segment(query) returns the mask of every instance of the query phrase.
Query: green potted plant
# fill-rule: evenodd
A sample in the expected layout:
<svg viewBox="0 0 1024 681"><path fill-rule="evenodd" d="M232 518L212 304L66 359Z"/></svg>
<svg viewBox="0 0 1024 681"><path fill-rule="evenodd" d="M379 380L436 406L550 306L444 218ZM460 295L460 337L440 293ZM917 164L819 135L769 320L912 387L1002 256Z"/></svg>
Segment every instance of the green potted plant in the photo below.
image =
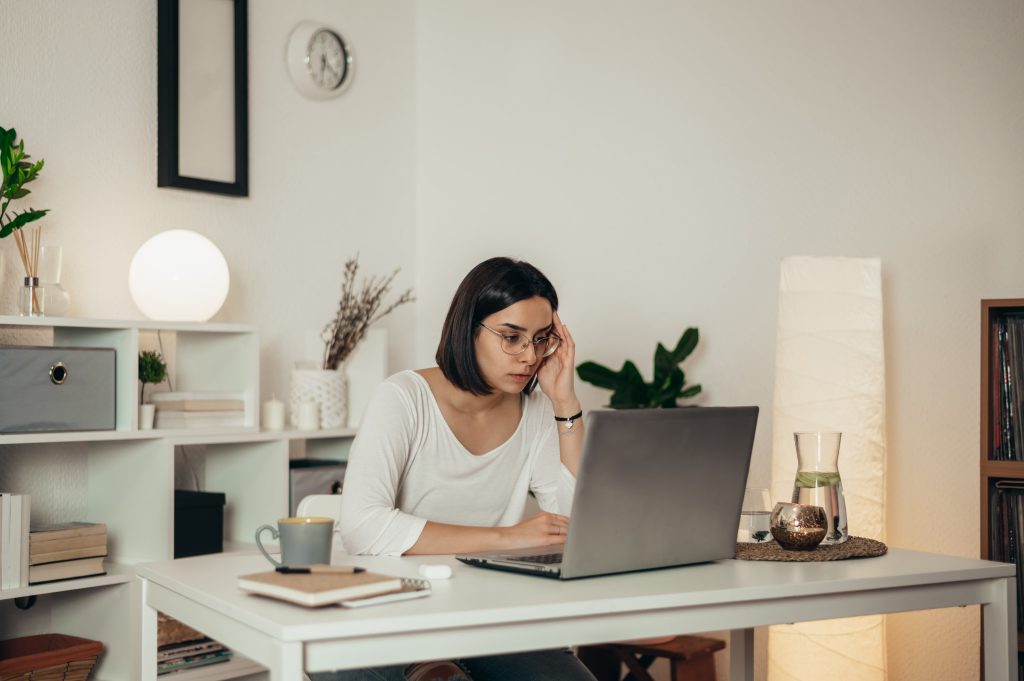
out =
<svg viewBox="0 0 1024 681"><path fill-rule="evenodd" d="M687 386L685 374L679 366L694 350L699 340L698 328L691 327L686 329L671 352L659 341L654 354L653 381L646 383L633 361L626 360L619 372L589 360L577 366L577 373L580 379L601 388L612 390L609 406L616 409L627 408L672 408L681 406L679 400L694 397L703 390L700 384Z"/></svg>
<svg viewBox="0 0 1024 681"><path fill-rule="evenodd" d="M24 153L24 141L18 141L16 130L0 127L0 239L14 235L18 250L25 272L27 293L23 293L19 312L25 315L41 314L41 297L37 292L41 235L38 226L27 238L22 229L44 217L48 211L29 208L19 213L10 208L12 203L29 195L30 191L24 186L37 178L44 165L44 161L29 162L30 156Z"/></svg>
<svg viewBox="0 0 1024 681"><path fill-rule="evenodd" d="M139 429L148 430L153 428L155 412L155 405L146 403L145 398L146 384L156 385L167 379L167 366L160 353L153 351L143 351L139 353L138 366L138 376L141 383L140 396Z"/></svg>

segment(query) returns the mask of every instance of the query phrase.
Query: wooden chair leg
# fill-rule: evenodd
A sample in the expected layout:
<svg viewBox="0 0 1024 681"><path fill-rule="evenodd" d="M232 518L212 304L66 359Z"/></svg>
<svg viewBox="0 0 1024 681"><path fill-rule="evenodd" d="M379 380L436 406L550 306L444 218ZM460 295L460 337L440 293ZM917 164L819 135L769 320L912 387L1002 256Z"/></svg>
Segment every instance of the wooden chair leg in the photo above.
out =
<svg viewBox="0 0 1024 681"><path fill-rule="evenodd" d="M671 677L672 681L715 681L716 677L715 661L713 655L703 655L692 659L684 660L673 660L671 663Z"/></svg>
<svg viewBox="0 0 1024 681"><path fill-rule="evenodd" d="M642 666L644 670L649 670L652 664L657 658L652 655L641 655L635 658L638 664ZM622 678L622 681L643 681L643 678L638 678L631 670L626 676ZM635 657L634 655L620 651L619 655L628 655L631 657Z"/></svg>
<svg viewBox="0 0 1024 681"><path fill-rule="evenodd" d="M619 681L621 674L621 661L615 653L602 646L580 646L577 651L577 656L598 681Z"/></svg>
<svg viewBox="0 0 1024 681"><path fill-rule="evenodd" d="M621 660L626 664L631 676L638 681L654 681L647 670L637 658L628 652L620 653Z"/></svg>

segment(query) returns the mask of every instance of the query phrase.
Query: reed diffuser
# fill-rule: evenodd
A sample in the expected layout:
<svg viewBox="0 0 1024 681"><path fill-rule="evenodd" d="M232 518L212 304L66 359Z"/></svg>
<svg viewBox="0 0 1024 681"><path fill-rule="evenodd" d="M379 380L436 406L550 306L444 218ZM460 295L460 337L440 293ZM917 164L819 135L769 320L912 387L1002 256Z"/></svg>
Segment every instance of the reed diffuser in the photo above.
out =
<svg viewBox="0 0 1024 681"><path fill-rule="evenodd" d="M19 315L24 316L39 316L44 314L44 298L38 275L42 227L38 225L24 229L19 229L13 233L25 271L24 283L19 295ZM25 231L29 232L27 237Z"/></svg>

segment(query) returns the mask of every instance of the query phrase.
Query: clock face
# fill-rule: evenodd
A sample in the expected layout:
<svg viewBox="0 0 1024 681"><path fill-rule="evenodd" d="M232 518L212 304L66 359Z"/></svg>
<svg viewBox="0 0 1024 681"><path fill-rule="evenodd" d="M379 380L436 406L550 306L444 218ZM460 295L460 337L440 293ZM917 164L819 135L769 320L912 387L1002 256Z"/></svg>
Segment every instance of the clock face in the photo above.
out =
<svg viewBox="0 0 1024 681"><path fill-rule="evenodd" d="M345 81L348 74L349 63L350 59L346 45L338 34L328 29L320 29L313 34L307 49L306 62L311 80L320 88L329 91L339 88Z"/></svg>

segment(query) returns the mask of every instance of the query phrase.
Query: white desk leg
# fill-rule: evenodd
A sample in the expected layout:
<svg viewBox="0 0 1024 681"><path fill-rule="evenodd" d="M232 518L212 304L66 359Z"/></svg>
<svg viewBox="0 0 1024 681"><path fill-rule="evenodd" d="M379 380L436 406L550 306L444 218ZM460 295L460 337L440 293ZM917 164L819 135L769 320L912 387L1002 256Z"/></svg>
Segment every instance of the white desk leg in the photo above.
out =
<svg viewBox="0 0 1024 681"><path fill-rule="evenodd" d="M733 630L730 632L729 653L729 675L730 681L753 681L754 651L754 628Z"/></svg>
<svg viewBox="0 0 1024 681"><path fill-rule="evenodd" d="M1009 681L1017 676L1016 587L1014 578L994 579L991 584L992 601L982 605L984 640L984 659L985 681Z"/></svg>
<svg viewBox="0 0 1024 681"><path fill-rule="evenodd" d="M140 633L141 655L141 681L157 681L157 643L158 639L157 624L157 611L148 604L148 594L149 580L141 579L141 612Z"/></svg>
<svg viewBox="0 0 1024 681"><path fill-rule="evenodd" d="M304 666L302 647L301 643L287 643L280 646L280 658L277 665L270 668L270 681L304 681L304 676L303 670Z"/></svg>

